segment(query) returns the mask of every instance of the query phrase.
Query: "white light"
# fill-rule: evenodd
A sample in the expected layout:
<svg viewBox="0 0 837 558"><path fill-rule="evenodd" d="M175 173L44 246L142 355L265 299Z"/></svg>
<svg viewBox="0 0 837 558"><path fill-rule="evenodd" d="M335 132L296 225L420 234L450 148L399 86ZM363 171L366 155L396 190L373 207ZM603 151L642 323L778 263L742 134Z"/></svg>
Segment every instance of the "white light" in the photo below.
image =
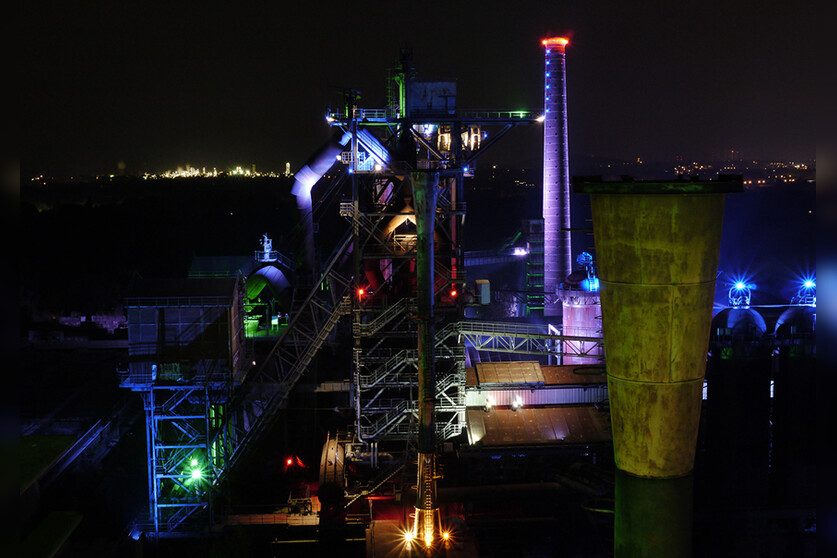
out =
<svg viewBox="0 0 837 558"><path fill-rule="evenodd" d="M382 169L381 165L379 164L375 164L374 169L376 171L381 171Z"/></svg>
<svg viewBox="0 0 837 558"><path fill-rule="evenodd" d="M202 474L200 470L198 469L196 469L192 471L191 475L192 479L197 480L199 480L201 478Z"/></svg>
<svg viewBox="0 0 837 558"><path fill-rule="evenodd" d="M804 287L809 289L814 287L815 285L814 281L813 281L809 279L804 281Z"/></svg>
<svg viewBox="0 0 837 558"><path fill-rule="evenodd" d="M513 251L513 255L516 256L525 256L528 254L528 250L526 248L522 247L515 247Z"/></svg>
<svg viewBox="0 0 837 558"><path fill-rule="evenodd" d="M191 461L191 465L192 467L196 467L198 464L198 463L197 459L192 459Z"/></svg>
<svg viewBox="0 0 837 558"><path fill-rule="evenodd" d="M545 119L545 115L541 115L536 118L537 123L538 122L543 122Z"/></svg>

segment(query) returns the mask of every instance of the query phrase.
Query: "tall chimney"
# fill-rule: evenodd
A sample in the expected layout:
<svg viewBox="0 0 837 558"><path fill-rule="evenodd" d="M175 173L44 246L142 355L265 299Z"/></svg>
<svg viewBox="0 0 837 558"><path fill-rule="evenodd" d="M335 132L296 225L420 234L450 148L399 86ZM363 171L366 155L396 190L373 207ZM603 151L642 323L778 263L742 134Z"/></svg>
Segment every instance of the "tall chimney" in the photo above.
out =
<svg viewBox="0 0 837 558"><path fill-rule="evenodd" d="M555 37L542 40L545 51L544 130L543 192L544 244L544 293L554 297L556 290L571 272L571 239L569 230L570 224L570 203L567 124L566 79L565 48L569 41L563 37ZM544 316L560 315L560 304L544 302Z"/></svg>

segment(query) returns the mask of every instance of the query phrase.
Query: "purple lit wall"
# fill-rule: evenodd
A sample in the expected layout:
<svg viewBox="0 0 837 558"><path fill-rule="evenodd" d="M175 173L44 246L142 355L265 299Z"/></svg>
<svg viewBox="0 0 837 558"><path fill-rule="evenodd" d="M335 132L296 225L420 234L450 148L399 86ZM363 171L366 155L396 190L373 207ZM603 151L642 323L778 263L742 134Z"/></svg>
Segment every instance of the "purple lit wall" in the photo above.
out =
<svg viewBox="0 0 837 558"><path fill-rule="evenodd" d="M564 37L547 38L541 42L545 48L544 147L543 178L544 258L544 293L555 294L556 290L571 272L571 239L569 230L570 224L569 167L568 160L566 81L565 48L569 41ZM545 304L545 315L560 315L560 305Z"/></svg>

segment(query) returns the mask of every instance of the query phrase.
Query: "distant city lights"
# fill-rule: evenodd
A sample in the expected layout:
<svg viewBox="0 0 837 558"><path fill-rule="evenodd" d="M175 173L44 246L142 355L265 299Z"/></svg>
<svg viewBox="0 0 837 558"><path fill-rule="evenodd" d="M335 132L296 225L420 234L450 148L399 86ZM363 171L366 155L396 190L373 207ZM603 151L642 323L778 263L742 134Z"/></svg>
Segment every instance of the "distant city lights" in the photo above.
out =
<svg viewBox="0 0 837 558"><path fill-rule="evenodd" d="M247 168L241 165L237 165L227 170L219 170L215 167L211 168L204 167L198 168L187 164L185 167L179 167L175 170L167 170L159 174L149 173L144 173L141 177L147 180L160 179L199 178L213 178L225 175L248 178L271 177L269 178L284 177L290 177L294 174L290 170L290 163L286 161L284 173L270 171L266 172L257 171L254 164Z"/></svg>

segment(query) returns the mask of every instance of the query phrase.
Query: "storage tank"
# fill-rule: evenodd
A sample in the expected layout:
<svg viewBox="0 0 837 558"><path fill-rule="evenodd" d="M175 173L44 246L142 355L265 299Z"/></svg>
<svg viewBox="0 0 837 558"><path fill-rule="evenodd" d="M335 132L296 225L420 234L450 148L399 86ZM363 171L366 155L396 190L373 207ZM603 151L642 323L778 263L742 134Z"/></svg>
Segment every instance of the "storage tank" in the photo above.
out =
<svg viewBox="0 0 837 558"><path fill-rule="evenodd" d="M717 504L712 508L718 510L762 506L767 503L770 432L770 391L772 339L766 335L767 328L763 315L751 308L726 308L717 314L712 321L706 374L707 398L705 404L706 483L707 495Z"/></svg>
<svg viewBox="0 0 837 558"><path fill-rule="evenodd" d="M815 449L817 425L816 420L816 310L815 306L796 306L788 309L778 318L775 328L775 341L778 348L778 364L775 372L773 394L773 442L771 460L771 499L774 504L787 505L812 504L816 502L816 472Z"/></svg>

